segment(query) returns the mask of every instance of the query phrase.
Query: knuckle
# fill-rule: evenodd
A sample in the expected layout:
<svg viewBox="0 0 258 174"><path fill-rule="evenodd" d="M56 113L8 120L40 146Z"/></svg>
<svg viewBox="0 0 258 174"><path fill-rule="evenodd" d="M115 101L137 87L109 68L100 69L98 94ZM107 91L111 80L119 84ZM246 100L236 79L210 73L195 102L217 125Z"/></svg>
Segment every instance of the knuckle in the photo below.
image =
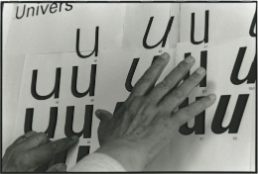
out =
<svg viewBox="0 0 258 174"><path fill-rule="evenodd" d="M190 116L192 112L190 108L188 107L187 107L183 109L184 113L185 118L186 117L189 117Z"/></svg>
<svg viewBox="0 0 258 174"><path fill-rule="evenodd" d="M38 132L32 131L28 131L30 132L26 132L25 135L27 136L31 136L37 133Z"/></svg>
<svg viewBox="0 0 258 174"><path fill-rule="evenodd" d="M184 124L185 122L183 118L179 116L180 117L178 117L175 119L173 120L177 121L175 122L179 124L177 125L181 125L180 126Z"/></svg>
<svg viewBox="0 0 258 174"><path fill-rule="evenodd" d="M133 89L133 92L136 93L142 93L142 90L143 92L146 87L147 83L148 82L144 82L138 81L140 82L136 85L135 86Z"/></svg>
<svg viewBox="0 0 258 174"><path fill-rule="evenodd" d="M169 128L170 127L170 123L168 118L170 117L167 117L163 116L162 118L163 124L164 129L165 128Z"/></svg>
<svg viewBox="0 0 258 174"><path fill-rule="evenodd" d="M199 103L202 109L204 109L208 106L207 105L205 101L201 99L200 101L199 99Z"/></svg>
<svg viewBox="0 0 258 174"><path fill-rule="evenodd" d="M178 121L181 125L186 123L189 119L190 118L191 118L192 113L191 109L190 109L187 107L183 109L181 115L177 118L179 118Z"/></svg>
<svg viewBox="0 0 258 174"><path fill-rule="evenodd" d="M152 77L148 76L144 76L140 78L139 82L142 83L148 83L152 81Z"/></svg>
<svg viewBox="0 0 258 174"><path fill-rule="evenodd" d="M157 113L162 114L167 112L168 111L168 107L162 103L158 103L158 106L157 104L158 108Z"/></svg>
<svg viewBox="0 0 258 174"><path fill-rule="evenodd" d="M156 67L158 67L164 64L165 60L161 58L158 58L158 60L157 58L151 66Z"/></svg>
<svg viewBox="0 0 258 174"><path fill-rule="evenodd" d="M155 106L150 102L146 102L142 107L141 111L140 111L142 115L147 117L153 115L158 111L155 110Z"/></svg>
<svg viewBox="0 0 258 174"><path fill-rule="evenodd" d="M128 102L124 103L126 104L126 108L128 109L132 107L134 107L134 105L140 101L140 97L139 96L135 96L133 99Z"/></svg>
<svg viewBox="0 0 258 174"><path fill-rule="evenodd" d="M177 69L180 71L186 71L187 67L185 62L182 62L178 64Z"/></svg>
<svg viewBox="0 0 258 174"><path fill-rule="evenodd" d="M47 141L48 139L47 135L46 134L41 132L42 133L38 133L37 136L37 138L42 141Z"/></svg>
<svg viewBox="0 0 258 174"><path fill-rule="evenodd" d="M188 78L190 82L197 83L200 81L199 75L194 73L195 74L193 74Z"/></svg>
<svg viewBox="0 0 258 174"><path fill-rule="evenodd" d="M180 89L176 89L172 91L172 96L173 96L178 99L180 99L184 97L184 95Z"/></svg>
<svg viewBox="0 0 258 174"><path fill-rule="evenodd" d="M135 108L135 104L133 107L129 107L127 110L127 113L129 113L129 115L133 116L137 115L137 109Z"/></svg>
<svg viewBox="0 0 258 174"><path fill-rule="evenodd" d="M186 123L191 116L191 111L188 107L184 107L186 108L183 108L179 114L177 114L176 119L176 123L177 121L179 125L182 125Z"/></svg>
<svg viewBox="0 0 258 174"><path fill-rule="evenodd" d="M24 154L20 154L20 155L15 157L14 162L16 166L20 166L24 167L29 166L31 162L30 162L28 154L27 156L26 153L22 153Z"/></svg>
<svg viewBox="0 0 258 174"><path fill-rule="evenodd" d="M163 88L169 88L169 89L173 87L173 82L169 80L166 79L162 81L160 87Z"/></svg>
<svg viewBox="0 0 258 174"><path fill-rule="evenodd" d="M57 144L53 142L54 143L50 143L49 146L50 150L54 152L57 150Z"/></svg>
<svg viewBox="0 0 258 174"><path fill-rule="evenodd" d="M32 160L31 162L30 159L28 155L24 154L23 156L19 158L19 161L18 161L20 165L24 166L28 166L31 165Z"/></svg>
<svg viewBox="0 0 258 174"><path fill-rule="evenodd" d="M25 135L34 133L38 133L32 130L27 132L26 131Z"/></svg>
<svg viewBox="0 0 258 174"><path fill-rule="evenodd" d="M148 115L150 110L152 106L152 100L150 98L146 97L135 97L135 98L126 104L126 112L127 112L131 115Z"/></svg>
<svg viewBox="0 0 258 174"><path fill-rule="evenodd" d="M141 100L143 104L148 106L149 105L154 101L152 99L148 97L145 97Z"/></svg>

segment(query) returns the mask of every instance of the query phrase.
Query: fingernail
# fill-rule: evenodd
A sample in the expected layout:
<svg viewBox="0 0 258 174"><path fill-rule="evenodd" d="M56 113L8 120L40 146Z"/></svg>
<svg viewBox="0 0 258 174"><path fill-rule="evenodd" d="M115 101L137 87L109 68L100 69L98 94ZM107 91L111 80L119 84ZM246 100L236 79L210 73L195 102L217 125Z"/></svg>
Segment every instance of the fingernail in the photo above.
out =
<svg viewBox="0 0 258 174"><path fill-rule="evenodd" d="M201 67L197 69L196 72L197 74L201 74L200 75L205 73L205 69L202 67Z"/></svg>
<svg viewBox="0 0 258 174"><path fill-rule="evenodd" d="M211 94L210 96L209 94L209 98L212 100L215 100L216 99L216 95L215 94Z"/></svg>
<svg viewBox="0 0 258 174"><path fill-rule="evenodd" d="M62 172L66 171L67 167L65 164L61 163L59 164L58 164L56 168L57 170Z"/></svg>
<svg viewBox="0 0 258 174"><path fill-rule="evenodd" d="M101 113L99 112L101 111L97 110L95 112L97 115Z"/></svg>
<svg viewBox="0 0 258 174"><path fill-rule="evenodd" d="M74 135L70 138L73 140L78 140L79 138L75 135Z"/></svg>
<svg viewBox="0 0 258 174"><path fill-rule="evenodd" d="M185 62L190 63L194 62L194 58L192 56L188 56L185 60Z"/></svg>
<svg viewBox="0 0 258 174"><path fill-rule="evenodd" d="M160 57L164 59L168 59L170 57L168 53L164 52L166 53L163 53Z"/></svg>

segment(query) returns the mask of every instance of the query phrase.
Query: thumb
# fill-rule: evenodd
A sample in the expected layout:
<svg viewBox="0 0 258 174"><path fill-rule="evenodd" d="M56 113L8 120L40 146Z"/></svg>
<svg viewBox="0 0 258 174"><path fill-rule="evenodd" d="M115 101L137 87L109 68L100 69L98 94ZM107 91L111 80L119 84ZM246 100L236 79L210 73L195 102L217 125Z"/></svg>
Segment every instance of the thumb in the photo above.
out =
<svg viewBox="0 0 258 174"><path fill-rule="evenodd" d="M50 167L46 172L65 172L67 168L66 164L62 163L57 163L59 164L56 164Z"/></svg>
<svg viewBox="0 0 258 174"><path fill-rule="evenodd" d="M106 121L112 118L112 114L109 112L105 110L102 110L98 109L98 111L97 109L95 113L96 115L100 120L101 121Z"/></svg>

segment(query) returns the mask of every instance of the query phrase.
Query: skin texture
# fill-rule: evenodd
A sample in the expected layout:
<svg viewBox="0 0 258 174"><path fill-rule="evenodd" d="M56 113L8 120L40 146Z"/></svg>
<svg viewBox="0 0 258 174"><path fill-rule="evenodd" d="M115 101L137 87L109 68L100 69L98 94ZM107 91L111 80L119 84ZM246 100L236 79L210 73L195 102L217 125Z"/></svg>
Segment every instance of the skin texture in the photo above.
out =
<svg viewBox="0 0 258 174"><path fill-rule="evenodd" d="M201 81L205 75L205 69L201 68L197 69L189 78L179 85L177 85L189 71L195 61L191 56L179 63L177 67L168 74L163 81L155 86L156 82L169 60L169 55L165 52L156 60L140 79L136 84L132 92L128 98L118 111L113 115L107 111L103 110L97 110L95 115L101 120L98 130L98 135L100 144L100 148L96 151L98 152L106 154L112 157L121 163L127 171L142 171L157 155L161 150L173 140L174 134L178 131L179 127L203 111L214 103L216 96L213 94L199 100L182 109L178 110L178 106L183 102L190 93Z"/></svg>
<svg viewBox="0 0 258 174"><path fill-rule="evenodd" d="M179 127L203 111L214 103L216 98L214 94L210 95L192 103L188 106L179 110L178 107L186 98L194 88L198 85L205 75L205 70L202 68L197 69L190 77L181 83L183 78L191 68L195 61L193 57L188 57L166 76L164 80L155 86L155 84L169 60L169 55L165 52L154 62L136 84L130 95L118 111L113 115L107 111L103 110L97 110L96 115L100 120L98 131L98 135L100 147L96 152L107 154L115 159L122 164L127 171L141 171L156 157L159 152L173 140L174 134L178 131ZM8 148L3 158L2 168L4 172L31 172L49 161L58 153L78 143L78 137L64 138L51 142L44 133L29 132L25 134L27 139L20 137ZM47 172L62 172L67 170L65 164L57 164L48 168Z"/></svg>
<svg viewBox="0 0 258 174"><path fill-rule="evenodd" d="M3 172L32 172L41 166L47 163L52 159L53 159L55 155L64 150L74 145L78 142L78 137L73 137L60 139L52 142L48 139L47 135L43 133L38 133L31 131L20 137L13 142L13 144L8 147L2 161L2 168ZM66 165L61 163L60 164L56 164L47 169L46 172L62 172L66 171ZM23 139L25 135L26 139Z"/></svg>

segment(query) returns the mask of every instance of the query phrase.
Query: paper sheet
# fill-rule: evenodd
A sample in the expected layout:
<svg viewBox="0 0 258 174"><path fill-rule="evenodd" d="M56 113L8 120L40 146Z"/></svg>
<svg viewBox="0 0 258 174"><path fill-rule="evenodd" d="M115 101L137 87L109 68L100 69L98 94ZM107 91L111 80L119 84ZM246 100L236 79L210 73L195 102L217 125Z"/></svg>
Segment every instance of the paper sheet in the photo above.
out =
<svg viewBox="0 0 258 174"><path fill-rule="evenodd" d="M181 3L180 22L180 42L190 42L192 36L194 42L202 42L203 44L207 43L206 40L209 42L222 42L241 37L245 37L249 36L250 28L251 28L252 33L256 31L256 26L252 27L252 22L255 18L254 17L256 7L256 3L196 3L192 4L186 3ZM206 33L207 37L204 37ZM190 34L194 31L192 35ZM205 40L205 42L201 41Z"/></svg>
<svg viewBox="0 0 258 174"><path fill-rule="evenodd" d="M175 43L177 43L178 39L178 35L179 9L179 3L171 4L167 3L159 4L153 4L147 3L149 4L127 4L126 8L126 12L124 24L123 48L128 49L153 49L156 45L160 48L169 48L170 44L175 47ZM158 44L161 40L162 42Z"/></svg>
<svg viewBox="0 0 258 174"><path fill-rule="evenodd" d="M12 143L12 135L15 121L16 117L16 113L18 104L21 83L23 68L25 57L24 55L8 56L4 55L3 58L2 81L2 101L3 99L2 108L2 122L2 131L3 129L2 135L3 141L2 148L2 152L5 152L6 148Z"/></svg>
<svg viewBox="0 0 258 174"><path fill-rule="evenodd" d="M2 37L3 41L2 42L2 50L4 53L5 49L7 40L9 31L13 16L13 12L14 12L15 5L10 3L11 4L5 3L4 6L2 14L3 15L2 22L3 20L2 25L3 26L2 29L3 32Z"/></svg>
<svg viewBox="0 0 258 174"><path fill-rule="evenodd" d="M93 50L96 42L98 42L98 49L120 48L122 44L123 28L123 23L126 4L98 3L34 3L26 4L20 3L15 10L15 15L20 19L14 18L10 30L8 42L6 48L6 52L9 54L28 54L41 53L64 52L72 52L76 51L77 33L77 29L79 29L79 50L84 51ZM97 35L96 27L98 27L98 41L95 35Z"/></svg>
<svg viewBox="0 0 258 174"><path fill-rule="evenodd" d="M173 25L172 29L171 27L170 40L170 48L176 48L177 43L179 42L180 26L180 12L181 4L179 3L172 3L170 8L170 12L171 16L174 16Z"/></svg>

